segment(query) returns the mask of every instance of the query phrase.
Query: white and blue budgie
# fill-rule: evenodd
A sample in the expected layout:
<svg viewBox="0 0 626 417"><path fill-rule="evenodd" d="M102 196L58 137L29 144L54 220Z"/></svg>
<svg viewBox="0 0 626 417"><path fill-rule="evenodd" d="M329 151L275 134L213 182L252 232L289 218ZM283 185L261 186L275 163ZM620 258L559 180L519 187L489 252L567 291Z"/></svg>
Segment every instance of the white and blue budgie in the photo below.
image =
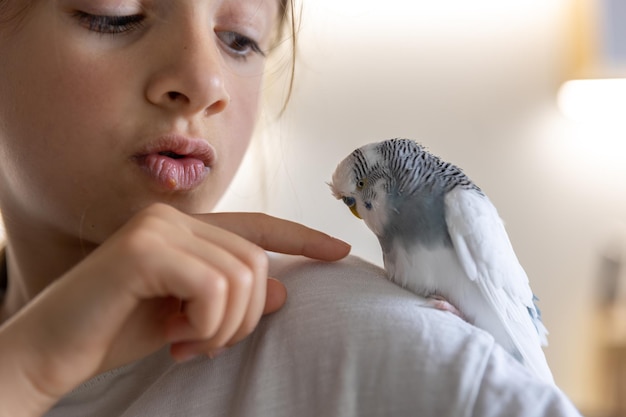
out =
<svg viewBox="0 0 626 417"><path fill-rule="evenodd" d="M357 217L362 218L378 238L382 248L385 270L392 281L419 295L438 299L442 297L459 310L465 319L492 334L496 341L537 376L548 382L554 383L541 346L547 344L547 332L544 326L526 275L515 254L503 224L494 206L481 190L457 167L431 154L415 141L406 139L392 139L382 142L369 144L354 151L338 165L330 184L333 194L344 202Z"/></svg>

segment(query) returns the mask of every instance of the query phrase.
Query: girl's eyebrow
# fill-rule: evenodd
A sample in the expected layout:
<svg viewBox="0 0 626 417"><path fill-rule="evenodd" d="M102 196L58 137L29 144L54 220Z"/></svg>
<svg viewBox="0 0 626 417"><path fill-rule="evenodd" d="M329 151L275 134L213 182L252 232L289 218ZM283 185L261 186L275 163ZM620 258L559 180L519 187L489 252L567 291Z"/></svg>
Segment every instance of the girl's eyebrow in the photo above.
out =
<svg viewBox="0 0 626 417"><path fill-rule="evenodd" d="M227 9L226 16L234 20L238 24L253 26L261 35L269 32L279 23L278 14L278 0L224 0L224 5Z"/></svg>

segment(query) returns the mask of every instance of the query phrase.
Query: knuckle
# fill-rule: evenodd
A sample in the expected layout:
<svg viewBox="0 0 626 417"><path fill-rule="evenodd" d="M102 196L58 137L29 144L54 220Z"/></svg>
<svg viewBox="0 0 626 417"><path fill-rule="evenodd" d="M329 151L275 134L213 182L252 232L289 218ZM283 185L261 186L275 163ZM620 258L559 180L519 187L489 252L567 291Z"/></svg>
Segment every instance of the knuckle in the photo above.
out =
<svg viewBox="0 0 626 417"><path fill-rule="evenodd" d="M213 280L212 284L207 286L207 298L200 302L204 304L196 314L195 318L196 322L194 326L196 330L199 339L212 339L218 332L224 319L221 307L217 307L223 305L226 292L226 285L222 283L224 280Z"/></svg>
<svg viewBox="0 0 626 417"><path fill-rule="evenodd" d="M143 215L148 217L155 216L160 218L169 215L177 211L173 207L167 204L159 202L151 204L142 210L141 212Z"/></svg>
<svg viewBox="0 0 626 417"><path fill-rule="evenodd" d="M156 234L149 228L138 228L127 234L118 244L122 253L129 253L142 258L153 253L155 245L158 245L160 240Z"/></svg>
<svg viewBox="0 0 626 417"><path fill-rule="evenodd" d="M136 214L132 220L123 228L121 243L126 249L135 253L143 253L152 250L156 247L165 243L167 233L171 233L172 222L167 219L177 210L163 203L155 203Z"/></svg>
<svg viewBox="0 0 626 417"><path fill-rule="evenodd" d="M248 252L247 259L247 263L251 266L253 270L258 271L263 273L268 270L269 264L269 260L266 252L260 247L253 244Z"/></svg>
<svg viewBox="0 0 626 417"><path fill-rule="evenodd" d="M273 217L265 213L259 212L256 213L257 219L257 223L262 224L267 224Z"/></svg>
<svg viewBox="0 0 626 417"><path fill-rule="evenodd" d="M260 316L256 316L251 317L247 317L242 323L240 328L238 334L242 338L250 334L254 331L258 324L260 319Z"/></svg>
<svg viewBox="0 0 626 417"><path fill-rule="evenodd" d="M166 222L166 219L171 215L173 208L161 203L155 203L142 210L135 215L133 219L129 222L128 227L134 231L144 230L149 231L157 231L161 229Z"/></svg>
<svg viewBox="0 0 626 417"><path fill-rule="evenodd" d="M235 268L232 272L231 278L239 290L248 291L253 287L254 279L254 275L252 271L246 265L242 265Z"/></svg>
<svg viewBox="0 0 626 417"><path fill-rule="evenodd" d="M225 335L222 327L220 327L211 335L205 339L206 345L212 349L215 348L221 348L226 346L229 340L229 336Z"/></svg>
<svg viewBox="0 0 626 417"><path fill-rule="evenodd" d="M127 276L117 276L120 282L132 289L134 294L141 298L165 292L158 280L153 279L154 277L155 250L154 235L141 231L129 235L116 244L116 250L125 257L119 261L127 263L133 272Z"/></svg>
<svg viewBox="0 0 626 417"><path fill-rule="evenodd" d="M208 322L204 324L202 328L198 330L198 335L199 339L204 340L210 340L214 337L218 330L218 326L214 325Z"/></svg>
<svg viewBox="0 0 626 417"><path fill-rule="evenodd" d="M273 231L271 226L272 222L270 221L274 218L266 214L262 213L258 213L258 218L256 223L259 228L259 235L258 239L260 247L267 247L269 242L268 241L268 237Z"/></svg>
<svg viewBox="0 0 626 417"><path fill-rule="evenodd" d="M205 280L205 292L215 299L223 299L227 296L228 292L228 284L227 280L223 275L219 274L213 274L211 279Z"/></svg>
<svg viewBox="0 0 626 417"><path fill-rule="evenodd" d="M212 272L207 279L206 276L199 280L201 284L197 290L202 294L200 297L203 305L201 317L197 317L198 321L197 329L199 338L204 339L209 339L215 337L224 321L223 310L225 308L229 290L229 286L228 281L224 275Z"/></svg>

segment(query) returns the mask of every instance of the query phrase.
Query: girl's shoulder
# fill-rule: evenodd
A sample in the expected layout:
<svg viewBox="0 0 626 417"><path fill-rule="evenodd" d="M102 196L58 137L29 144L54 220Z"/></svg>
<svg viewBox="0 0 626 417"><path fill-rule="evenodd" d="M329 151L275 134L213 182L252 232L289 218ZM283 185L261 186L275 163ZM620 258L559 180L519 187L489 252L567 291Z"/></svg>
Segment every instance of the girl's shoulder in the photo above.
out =
<svg viewBox="0 0 626 417"><path fill-rule="evenodd" d="M309 417L318 416L423 416L518 415L577 415L567 400L555 389L537 381L495 343L490 335L466 323L452 314L425 307L424 300L387 280L382 269L353 256L332 264L283 255L271 258L270 275L282 281L288 289L288 299L282 309L262 318L256 330L247 338L215 359L201 358L182 364L173 363L165 350L143 360L91 380L66 398L49 416L127 416L144 415ZM535 401L540 395L543 402L539 410Z"/></svg>
<svg viewBox="0 0 626 417"><path fill-rule="evenodd" d="M424 298L409 291L388 280L383 269L358 257L350 256L343 260L330 263L310 260L304 258L282 255L271 258L270 274L281 281L287 288L288 296L286 306L266 319L275 325L284 321L287 326L293 326L292 319L314 328L317 336L323 337L325 332L330 332L338 328L354 337L354 331L346 331L359 329L366 332L370 329L376 329L377 334L384 334L400 343L405 339L421 338L436 344L441 339L438 334L445 331L451 333L443 343L450 345L469 338L475 344L479 343L489 347L494 343L491 336L449 313L430 308ZM414 335L408 336L402 333L406 331Z"/></svg>

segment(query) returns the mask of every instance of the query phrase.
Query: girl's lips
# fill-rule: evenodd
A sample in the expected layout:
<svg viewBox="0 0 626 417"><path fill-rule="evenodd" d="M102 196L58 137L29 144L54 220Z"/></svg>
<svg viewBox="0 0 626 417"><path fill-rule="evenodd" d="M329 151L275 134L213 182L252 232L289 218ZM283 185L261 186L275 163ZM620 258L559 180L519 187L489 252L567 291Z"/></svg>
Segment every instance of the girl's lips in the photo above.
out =
<svg viewBox="0 0 626 417"><path fill-rule="evenodd" d="M144 150L135 155L134 159L138 164L160 187L170 191L190 190L198 186L208 174L215 161L215 153L214 148L202 139L193 139L177 135L163 136L150 145Z"/></svg>
<svg viewBox="0 0 626 417"><path fill-rule="evenodd" d="M147 172L158 184L169 190L189 190L194 188L202 182L209 170L200 159L189 157L184 157L175 159L168 156L157 153L158 154L150 154L140 159L140 164Z"/></svg>

